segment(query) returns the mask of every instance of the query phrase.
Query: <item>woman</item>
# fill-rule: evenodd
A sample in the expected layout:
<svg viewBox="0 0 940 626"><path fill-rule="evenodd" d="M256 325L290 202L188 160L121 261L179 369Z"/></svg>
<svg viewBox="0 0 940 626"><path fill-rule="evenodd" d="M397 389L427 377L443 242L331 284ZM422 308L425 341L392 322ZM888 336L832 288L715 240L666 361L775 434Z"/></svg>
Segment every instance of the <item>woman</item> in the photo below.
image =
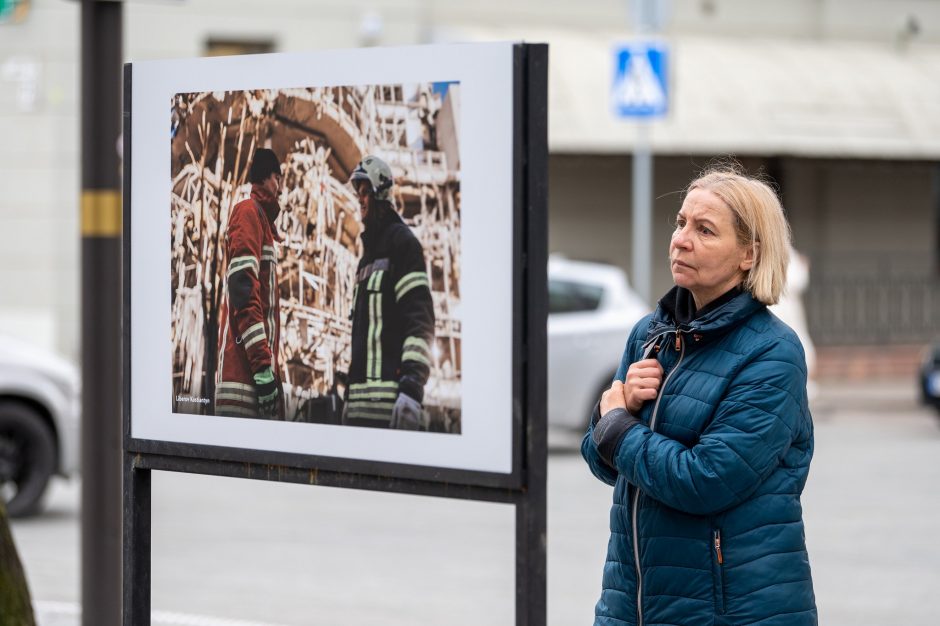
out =
<svg viewBox="0 0 940 626"><path fill-rule="evenodd" d="M801 625L818 623L799 501L813 451L813 428L806 398L806 365L797 335L766 310L777 300L785 283L790 231L775 193L764 183L727 168L710 171L690 184L670 242L669 257L675 287L661 299L656 311L639 322L630 335L616 380L599 401L581 451L595 477L615 487L608 552L595 626L654 625Z"/></svg>

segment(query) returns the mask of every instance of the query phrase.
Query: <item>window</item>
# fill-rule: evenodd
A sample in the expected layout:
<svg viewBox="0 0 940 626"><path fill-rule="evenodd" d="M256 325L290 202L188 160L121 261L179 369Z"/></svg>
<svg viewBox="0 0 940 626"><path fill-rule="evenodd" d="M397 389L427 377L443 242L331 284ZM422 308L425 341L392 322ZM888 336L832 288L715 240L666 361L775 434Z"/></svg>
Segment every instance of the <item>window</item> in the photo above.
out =
<svg viewBox="0 0 940 626"><path fill-rule="evenodd" d="M245 40L229 39L211 38L207 40L205 56L222 56L265 53L269 53L274 51L274 43L270 40Z"/></svg>
<svg viewBox="0 0 940 626"><path fill-rule="evenodd" d="M561 280L549 280L549 314L593 311L598 308L604 291L601 286Z"/></svg>

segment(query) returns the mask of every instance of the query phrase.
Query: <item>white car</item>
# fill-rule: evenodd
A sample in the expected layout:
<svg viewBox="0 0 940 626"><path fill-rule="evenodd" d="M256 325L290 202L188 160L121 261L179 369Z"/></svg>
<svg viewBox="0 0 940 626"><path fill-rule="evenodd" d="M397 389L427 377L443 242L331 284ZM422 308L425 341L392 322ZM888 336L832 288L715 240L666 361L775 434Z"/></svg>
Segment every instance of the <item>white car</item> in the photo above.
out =
<svg viewBox="0 0 940 626"><path fill-rule="evenodd" d="M31 345L8 337L0 336L0 494L11 516L25 516L39 512L49 479L55 474L68 475L75 473L78 465L79 445L80 386L77 369L62 358Z"/></svg>
<svg viewBox="0 0 940 626"><path fill-rule="evenodd" d="M627 338L635 323L652 309L630 288L625 272L615 266L571 260L552 255L548 263L549 294L548 337L548 421L550 426L580 430L586 428L592 410L603 390L609 388L618 367Z"/></svg>

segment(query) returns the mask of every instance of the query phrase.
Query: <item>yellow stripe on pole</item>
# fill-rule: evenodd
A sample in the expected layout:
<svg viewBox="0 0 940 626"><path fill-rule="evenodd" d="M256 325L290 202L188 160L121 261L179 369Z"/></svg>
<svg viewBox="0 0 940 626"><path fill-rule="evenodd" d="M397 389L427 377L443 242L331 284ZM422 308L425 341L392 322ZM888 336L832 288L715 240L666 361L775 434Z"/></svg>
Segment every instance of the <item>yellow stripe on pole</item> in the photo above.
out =
<svg viewBox="0 0 940 626"><path fill-rule="evenodd" d="M84 190L81 196L81 233L83 237L119 237L122 233L122 211L121 192L116 190Z"/></svg>

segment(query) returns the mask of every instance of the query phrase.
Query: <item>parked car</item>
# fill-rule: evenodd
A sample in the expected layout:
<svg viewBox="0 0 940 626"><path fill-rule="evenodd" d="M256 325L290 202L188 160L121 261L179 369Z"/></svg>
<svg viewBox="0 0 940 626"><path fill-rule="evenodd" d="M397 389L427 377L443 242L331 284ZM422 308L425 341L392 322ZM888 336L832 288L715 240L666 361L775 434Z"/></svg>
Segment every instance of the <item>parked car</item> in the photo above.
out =
<svg viewBox="0 0 940 626"><path fill-rule="evenodd" d="M921 394L922 403L933 406L940 413L940 341L935 342L925 350L919 373Z"/></svg>
<svg viewBox="0 0 940 626"><path fill-rule="evenodd" d="M548 421L550 426L579 430L586 427L593 407L604 389L609 388L618 367L627 338L632 328L641 317L650 312L650 308L630 287L625 273L616 266L572 260L552 255L548 263L549 293L548 337Z"/></svg>
<svg viewBox="0 0 940 626"><path fill-rule="evenodd" d="M79 447L80 386L76 368L62 358L19 340L0 336L0 494L11 516L27 516L40 511L44 494L50 478L56 474L67 476L77 471Z"/></svg>

